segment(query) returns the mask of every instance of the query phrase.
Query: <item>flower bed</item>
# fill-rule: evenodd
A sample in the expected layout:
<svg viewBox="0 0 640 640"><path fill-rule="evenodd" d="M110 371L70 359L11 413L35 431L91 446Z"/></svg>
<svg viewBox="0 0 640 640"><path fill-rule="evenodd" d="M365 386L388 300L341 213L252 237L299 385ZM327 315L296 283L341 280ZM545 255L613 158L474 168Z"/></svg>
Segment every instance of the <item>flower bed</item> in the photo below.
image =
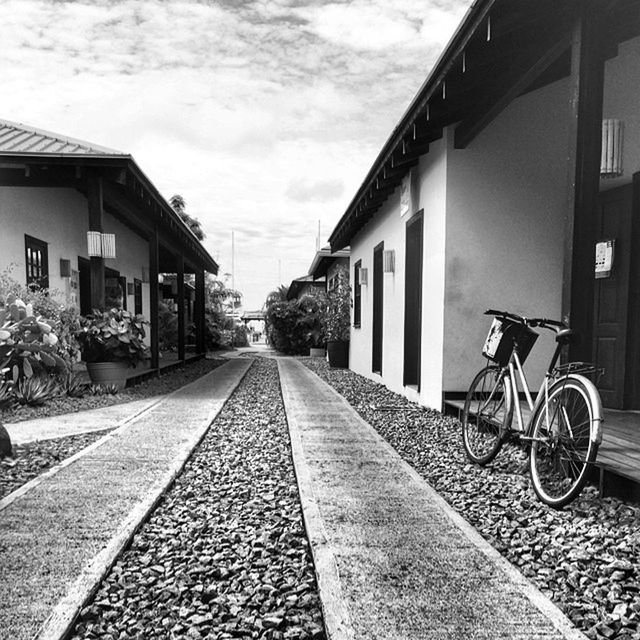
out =
<svg viewBox="0 0 640 640"><path fill-rule="evenodd" d="M538 501L530 484L527 461L523 452L515 446L505 446L492 465L482 468L468 463L463 451L459 421L435 411L422 408L376 383L349 371L329 369L324 361L304 358L304 363L345 397L368 422L459 512L497 549L548 596L591 638L640 638L640 509L635 505L612 498L600 499L593 487L587 488L579 499L561 511L550 509Z"/></svg>

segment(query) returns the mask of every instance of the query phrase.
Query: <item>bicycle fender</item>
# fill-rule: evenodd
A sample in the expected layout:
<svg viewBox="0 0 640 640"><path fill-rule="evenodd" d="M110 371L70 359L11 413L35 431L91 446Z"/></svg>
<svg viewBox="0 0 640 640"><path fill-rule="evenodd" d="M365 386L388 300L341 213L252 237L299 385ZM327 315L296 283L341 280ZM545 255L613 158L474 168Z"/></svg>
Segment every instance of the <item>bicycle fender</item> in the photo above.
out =
<svg viewBox="0 0 640 640"><path fill-rule="evenodd" d="M596 424L595 432L592 441L599 446L602 441L602 425L604 421L601 398L597 389L591 380L584 376L579 374L568 374L567 378L578 380L585 386L594 411L594 421Z"/></svg>

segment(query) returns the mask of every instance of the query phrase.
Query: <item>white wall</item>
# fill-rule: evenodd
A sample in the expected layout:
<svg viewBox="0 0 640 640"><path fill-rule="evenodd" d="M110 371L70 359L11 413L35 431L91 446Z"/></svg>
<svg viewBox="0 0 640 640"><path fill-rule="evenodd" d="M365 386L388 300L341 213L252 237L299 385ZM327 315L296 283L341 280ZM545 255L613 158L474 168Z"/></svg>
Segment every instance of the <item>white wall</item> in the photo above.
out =
<svg viewBox="0 0 640 640"><path fill-rule="evenodd" d="M569 94L567 81L561 81L515 100L464 150L453 150L453 131L449 132L450 151L448 156L444 376L444 391L461 391L466 389L474 373L482 364L481 350L491 319L481 315L488 308L512 311L527 316L541 316L560 319L563 272L564 221L568 191L568 168L566 162L569 139ZM539 340L528 362L532 383L538 384L550 357L553 340Z"/></svg>
<svg viewBox="0 0 640 640"><path fill-rule="evenodd" d="M623 150L623 168L624 174L619 178L605 179L601 181L601 189L607 189L623 185L630 182L634 173L640 171L640 108L640 83L640 37L620 44L618 56L606 62L605 67L605 74L603 112L603 118L618 118L623 120L625 128Z"/></svg>
<svg viewBox="0 0 640 640"><path fill-rule="evenodd" d="M442 387L442 339L444 284L445 208L446 149L442 141L432 144L430 153L422 158L419 166L416 190L418 196L411 212L400 217L400 189L396 190L383 205L374 218L351 241L351 274L353 278L353 265L360 259L362 268L368 268L368 285L361 288L361 327L351 329L350 368L360 374L383 383L392 390L429 406L440 407ZM422 348L420 393L403 386L404 312L404 290L406 223L419 209L424 209ZM395 250L395 273L384 273L383 347L382 376L371 372L372 341L373 249L383 241L385 250Z"/></svg>
<svg viewBox="0 0 640 640"><path fill-rule="evenodd" d="M88 229L88 212L86 198L75 189L53 188L0 187L0 217L4 231L0 236L0 271L13 264L12 277L20 282L26 282L24 235L27 234L48 243L49 282L51 289L56 289L64 296L68 287L68 279L60 276L60 259L70 259L72 269L78 269L78 256L87 258L87 248L86 233ZM106 212L104 218L104 233L115 233L117 260L105 260L105 266L118 270L131 283L134 278L142 279L142 266L148 266L148 243ZM149 284L143 284L143 312L148 318L149 304ZM133 310L134 305L133 295L127 298L128 309Z"/></svg>

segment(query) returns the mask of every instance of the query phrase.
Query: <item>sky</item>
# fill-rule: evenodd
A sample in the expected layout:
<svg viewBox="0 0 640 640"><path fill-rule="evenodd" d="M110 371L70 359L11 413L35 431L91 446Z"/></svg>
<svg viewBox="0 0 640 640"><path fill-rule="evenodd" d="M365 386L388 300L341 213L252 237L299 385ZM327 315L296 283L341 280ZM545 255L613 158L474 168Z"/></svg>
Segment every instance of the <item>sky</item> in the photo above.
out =
<svg viewBox="0 0 640 640"><path fill-rule="evenodd" d="M186 202L186 212L199 220L206 235L204 246L220 265L220 275L243 294L244 310L260 309L269 291L307 274L316 250L318 235L322 246L346 209L376 157L470 5L472 0L362 0L325 2L316 0L0 0L1 119L19 122L129 153L166 199L180 193Z"/></svg>

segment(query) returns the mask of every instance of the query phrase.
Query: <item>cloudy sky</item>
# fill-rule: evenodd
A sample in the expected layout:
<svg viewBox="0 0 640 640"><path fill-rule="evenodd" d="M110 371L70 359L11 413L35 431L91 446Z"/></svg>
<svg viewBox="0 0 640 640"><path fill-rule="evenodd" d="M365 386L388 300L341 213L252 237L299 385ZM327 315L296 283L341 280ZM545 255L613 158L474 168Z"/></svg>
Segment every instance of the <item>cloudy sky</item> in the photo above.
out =
<svg viewBox="0 0 640 640"><path fill-rule="evenodd" d="M324 2L320 0L0 0L0 58L2 62L2 96L0 118L21 122L131 153L139 165L166 198L178 192L187 201L187 212L201 221L206 237L205 246L221 265L221 274L231 272L231 233L235 234L235 286L244 294L244 309L259 308L270 290L307 272L315 251L319 220L323 245L359 186L377 154L470 5L470 0L364 0Z"/></svg>

